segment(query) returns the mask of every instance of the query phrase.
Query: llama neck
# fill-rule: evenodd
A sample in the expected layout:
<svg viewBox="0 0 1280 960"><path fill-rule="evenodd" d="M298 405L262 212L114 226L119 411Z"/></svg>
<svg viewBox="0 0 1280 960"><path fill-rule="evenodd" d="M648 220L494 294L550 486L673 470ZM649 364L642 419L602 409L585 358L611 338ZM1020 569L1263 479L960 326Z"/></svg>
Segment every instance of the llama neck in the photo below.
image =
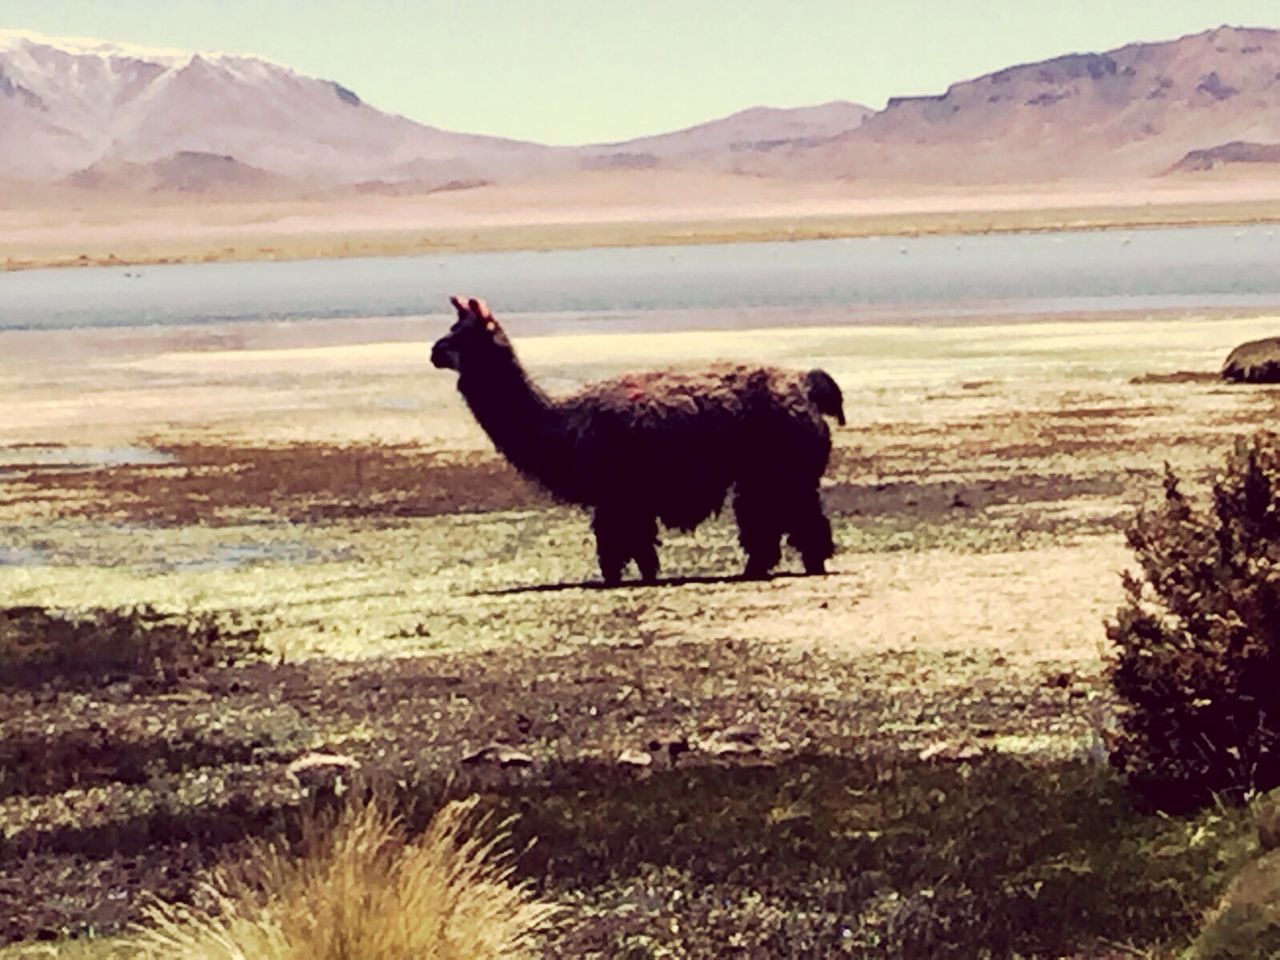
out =
<svg viewBox="0 0 1280 960"><path fill-rule="evenodd" d="M568 464L568 443L555 402L530 379L514 356L487 363L482 369L461 374L458 387L474 416L500 452L521 472L541 482L557 495L569 496L562 488L561 475Z"/></svg>

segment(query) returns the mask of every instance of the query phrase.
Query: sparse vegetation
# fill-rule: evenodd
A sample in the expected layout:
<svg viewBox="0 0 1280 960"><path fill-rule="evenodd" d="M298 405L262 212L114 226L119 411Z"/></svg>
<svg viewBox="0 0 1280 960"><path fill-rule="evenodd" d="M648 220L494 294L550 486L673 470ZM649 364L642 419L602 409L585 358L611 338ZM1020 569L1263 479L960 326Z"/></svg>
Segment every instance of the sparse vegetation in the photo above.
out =
<svg viewBox="0 0 1280 960"><path fill-rule="evenodd" d="M1216 796L1237 797L1280 784L1280 688L1274 682L1280 668L1280 451L1272 434L1261 434L1238 442L1213 482L1210 501L1201 505L1186 495L1174 470L1166 468L1162 501L1140 512L1127 533L1142 573L1124 575L1126 600L1106 630L1116 649L1110 677L1122 703L1111 747L1112 760L1151 801L1165 809L1185 810L1204 805Z"/></svg>
<svg viewBox="0 0 1280 960"><path fill-rule="evenodd" d="M395 787L393 810L416 837L447 797L471 797L498 822L514 814L512 878L565 914L538 944L545 957L1040 956L1166 960L1187 945L1255 847L1249 809L1215 805L1183 819L1154 815L1140 805L1093 738L1116 707L1098 652L1102 619L1121 603L1122 531L1140 491L1158 482L1151 449L1163 450L1189 486L1218 461L1223 435L1275 417L1275 394L1203 381L1129 384L1132 373L1216 366L1225 342L1257 336L1267 321L1162 324L932 329L888 335L785 332L755 341L784 357L832 357L853 381L906 355L931 358L930 387L857 386L857 428L839 432L825 499L841 549L833 576L744 584L717 576L738 557L731 517L663 543L674 585L596 591L582 517L549 504L499 462L444 428L449 384L434 393L421 356L392 369L360 358L337 392L327 359L312 380L280 381L290 351L270 355L271 377L209 338L164 340L204 373L146 380L146 409L183 410L187 419L111 439L163 452L162 461L75 468L34 462L16 445L0 511L0 600L18 614L24 651L49 623L79 657L100 641L94 626L149 604L124 634L159 629L183 650L181 619L259 631L272 656L222 651L188 671L156 674L145 636L136 662L59 678L50 666L0 688L0 933L0 958L79 960L137 957L127 931L149 901L205 912L217 904L199 883L218 862L243 862L294 833L308 789L288 771L308 753L341 754ZM44 381L30 385L13 435L81 444L111 431L47 419ZM620 341L596 336L563 369L581 380L614 372L600 362ZM529 763L462 762L497 742ZM100 362L60 382L59 390L100 388ZM246 901L254 912L266 904L261 870ZM1038 375L1051 355L1071 376ZM133 367L112 389L139 390Z"/></svg>
<svg viewBox="0 0 1280 960"><path fill-rule="evenodd" d="M179 617L161 612L150 606L142 605L120 609L55 610L37 606L0 608L0 685L65 684L103 683L126 678L171 682L199 668L233 663L263 653L257 628L237 624L233 618L207 613Z"/></svg>
<svg viewBox="0 0 1280 960"><path fill-rule="evenodd" d="M534 933L553 917L554 907L535 901L524 886L513 882L511 865L497 852L505 831L486 837L490 825L474 815L476 802L456 802L441 808L420 838L409 838L383 802L376 800L352 805L336 815L314 814L305 820L298 851L288 850L278 842L253 842L244 857L219 868L203 889L205 905L194 907L156 902L147 911L147 926L135 938L135 955L144 960L463 960L517 959L536 956Z"/></svg>
<svg viewBox="0 0 1280 960"><path fill-rule="evenodd" d="M523 862L532 875L553 878L554 889L572 904L575 921L554 944L549 955L605 957L958 957L1094 957L1106 954L1108 940L1149 947L1185 944L1251 840L1245 814L1213 811L1188 822L1142 814L1116 775L1091 762L1024 759L989 751L966 760L907 756L888 749L872 757L804 757L777 765L689 770L657 775L641 783L599 780L590 788L536 790L521 798L518 836L539 838Z"/></svg>

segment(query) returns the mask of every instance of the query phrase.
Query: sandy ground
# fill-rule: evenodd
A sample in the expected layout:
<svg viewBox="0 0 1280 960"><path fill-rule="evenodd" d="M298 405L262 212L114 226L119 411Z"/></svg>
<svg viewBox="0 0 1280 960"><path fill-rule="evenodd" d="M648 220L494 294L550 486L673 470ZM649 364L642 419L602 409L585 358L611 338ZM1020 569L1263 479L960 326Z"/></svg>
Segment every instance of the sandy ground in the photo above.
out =
<svg viewBox="0 0 1280 960"><path fill-rule="evenodd" d="M1220 222L1247 223L1280 219L1280 179L1229 172L1125 182L1090 181L1016 185L956 187L865 182L799 182L694 173L634 171L578 175L573 178L396 197L361 194L277 200L165 196L124 197L58 190L5 189L0 204L0 268L44 266L375 255L443 250L543 248L929 233Z"/></svg>

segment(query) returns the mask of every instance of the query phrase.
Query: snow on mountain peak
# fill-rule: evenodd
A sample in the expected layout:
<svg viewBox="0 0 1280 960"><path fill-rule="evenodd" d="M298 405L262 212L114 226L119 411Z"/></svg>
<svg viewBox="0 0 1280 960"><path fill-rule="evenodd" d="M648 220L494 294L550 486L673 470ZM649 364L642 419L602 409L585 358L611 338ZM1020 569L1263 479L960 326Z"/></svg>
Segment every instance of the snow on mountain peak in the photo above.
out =
<svg viewBox="0 0 1280 960"><path fill-rule="evenodd" d="M196 56L216 60L227 58L234 59L247 58L247 54L233 54L211 51L193 51L174 48L149 47L89 37L65 36L52 36L33 31L10 29L0 29L0 52L15 51L27 47L45 47L75 56L92 56L107 59L116 58L141 60L169 66L181 65ZM260 60L265 58L253 57Z"/></svg>
<svg viewBox="0 0 1280 960"><path fill-rule="evenodd" d="M24 30L0 29L0 127L9 143L18 144L5 172L13 177L49 181L78 176L109 180L120 170L138 170L144 178L176 157L198 158L183 169L223 171L216 163L199 168L199 157L230 158L247 169L300 182L346 184L410 178L433 183L495 179L553 152L544 147L441 131L378 110L337 82L303 75L270 60L250 55L151 48L84 37L52 37Z"/></svg>

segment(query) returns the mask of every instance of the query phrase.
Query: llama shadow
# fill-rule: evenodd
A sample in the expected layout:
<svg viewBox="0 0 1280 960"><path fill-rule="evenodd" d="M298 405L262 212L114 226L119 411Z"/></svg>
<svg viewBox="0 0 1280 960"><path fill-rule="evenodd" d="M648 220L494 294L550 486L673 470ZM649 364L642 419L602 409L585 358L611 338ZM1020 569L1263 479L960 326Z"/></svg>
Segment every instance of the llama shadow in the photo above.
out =
<svg viewBox="0 0 1280 960"><path fill-rule="evenodd" d="M650 582L631 580L616 584L607 584L600 580L591 580L529 585L471 592L469 596L498 596L583 590L597 591L673 587L692 585L718 585L765 583L773 580L806 578L814 575L797 572L781 572L765 577L748 577L742 574L728 575L695 575L660 577ZM828 578L834 574L825 574Z"/></svg>

